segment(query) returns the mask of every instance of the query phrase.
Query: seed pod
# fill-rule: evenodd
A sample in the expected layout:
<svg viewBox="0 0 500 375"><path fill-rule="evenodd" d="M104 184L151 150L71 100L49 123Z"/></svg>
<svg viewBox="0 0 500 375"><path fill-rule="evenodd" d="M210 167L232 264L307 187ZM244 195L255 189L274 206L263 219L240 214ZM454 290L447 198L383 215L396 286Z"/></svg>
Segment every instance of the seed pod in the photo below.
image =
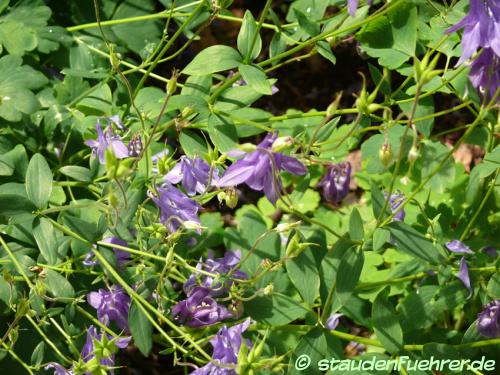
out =
<svg viewBox="0 0 500 375"><path fill-rule="evenodd" d="M391 146L389 143L385 142L382 146L379 151L379 158L382 164L387 168L392 162L393 155Z"/></svg>

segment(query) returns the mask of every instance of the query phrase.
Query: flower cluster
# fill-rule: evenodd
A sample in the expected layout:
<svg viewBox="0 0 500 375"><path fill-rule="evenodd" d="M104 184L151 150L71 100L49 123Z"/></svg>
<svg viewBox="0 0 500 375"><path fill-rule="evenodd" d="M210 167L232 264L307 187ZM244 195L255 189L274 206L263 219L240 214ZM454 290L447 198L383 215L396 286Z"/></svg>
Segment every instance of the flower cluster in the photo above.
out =
<svg viewBox="0 0 500 375"><path fill-rule="evenodd" d="M213 361L191 373L191 375L211 375L215 374L224 375L237 375L236 367L238 360L238 353L243 342L242 333L250 326L250 319L246 319L243 323L228 328L224 325L210 341L213 348L213 353L212 355ZM249 347L253 346L250 341L246 340L245 344Z"/></svg>
<svg viewBox="0 0 500 375"><path fill-rule="evenodd" d="M184 291L188 297L175 305L172 310L174 318L181 323L193 327L199 327L211 325L228 318L234 317L232 313L224 306L218 303L215 298L226 294L231 286L238 279L246 279L247 275L242 271L237 269L240 259L240 251L234 252L226 252L223 258L214 259L212 254L210 253L205 265L198 263L197 268L198 272L190 276L183 286Z"/></svg>
<svg viewBox="0 0 500 375"><path fill-rule="evenodd" d="M477 52L479 48L483 49L480 56L473 60L470 75L470 79L472 83L481 94L488 98L492 98L500 87L500 3L496 0L471 0L468 14L460 21L455 25L447 30L448 34L463 28L464 29L461 43L462 49L462 53L457 65L461 64L470 58Z"/></svg>
<svg viewBox="0 0 500 375"><path fill-rule="evenodd" d="M99 321L106 325L108 325L111 321L115 321L118 327L125 331L128 331L128 315L130 304L130 298L126 293L121 286L114 285L107 289L100 289L96 292L89 293L87 297L89 304L96 309Z"/></svg>
<svg viewBox="0 0 500 375"><path fill-rule="evenodd" d="M307 168L299 161L292 157L273 151L273 146L278 137L278 132L270 133L257 145L256 150L248 153L239 150L229 153L229 156L242 157L227 168L225 172L216 185L220 187L232 187L244 183L254 190L263 191L270 202L275 204L282 193L282 185L278 175L279 171L283 170L296 175L303 175L307 173Z"/></svg>

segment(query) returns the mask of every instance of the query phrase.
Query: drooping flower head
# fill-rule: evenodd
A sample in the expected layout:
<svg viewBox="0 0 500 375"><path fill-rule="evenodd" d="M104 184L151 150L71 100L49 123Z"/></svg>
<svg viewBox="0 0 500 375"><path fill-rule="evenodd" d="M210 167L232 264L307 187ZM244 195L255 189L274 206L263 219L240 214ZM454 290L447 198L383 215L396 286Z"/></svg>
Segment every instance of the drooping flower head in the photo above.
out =
<svg viewBox="0 0 500 375"><path fill-rule="evenodd" d="M474 252L466 245L462 242L458 240L453 240L445 244L448 250L455 253L459 253L474 254Z"/></svg>
<svg viewBox="0 0 500 375"><path fill-rule="evenodd" d="M458 274L456 275L462 282L467 289L469 293L467 297L467 299L471 297L473 292L472 289L471 284L468 267L465 257L462 257L460 262L460 266Z"/></svg>
<svg viewBox="0 0 500 375"><path fill-rule="evenodd" d="M348 12L351 17L355 17L356 12L359 4L359 0L348 0L347 3L347 8ZM373 0L368 0L367 2L369 6L370 5L372 4Z"/></svg>
<svg viewBox="0 0 500 375"><path fill-rule="evenodd" d="M196 286L191 291L188 298L177 303L171 310L175 320L182 324L192 327L199 327L212 325L225 319L232 317L232 314L223 306L218 304L211 296L211 291L206 288Z"/></svg>
<svg viewBox="0 0 500 375"><path fill-rule="evenodd" d="M197 214L198 211L201 206L196 202L188 197L178 189L166 182L162 187L158 187L157 189L159 196L157 197L152 194L152 192L147 192L153 201L160 210L160 219L161 223L165 224L169 231L173 233L185 222L192 222L200 224Z"/></svg>
<svg viewBox="0 0 500 375"><path fill-rule="evenodd" d="M255 151L247 153L240 151L231 152L231 156L244 156L228 167L217 185L220 187L230 187L245 183L254 190L263 191L271 203L275 204L282 191L281 181L278 174L280 170L284 170L296 175L302 175L307 173L307 169L301 162L294 158L277 152L273 152L273 144L278 138L278 132L273 133L269 133L257 147Z"/></svg>
<svg viewBox="0 0 500 375"><path fill-rule="evenodd" d="M233 252L229 251L225 253L223 258L213 258L213 254L210 250L205 264L199 263L196 268L199 270L204 270L213 274L220 276L220 278L200 273L192 274L184 284L183 288L186 294L189 294L194 287L199 284L203 287L209 289L212 296L219 296L227 292L236 279L247 279L247 274L240 270L235 268L241 260L241 252L238 250ZM225 275L232 270L235 269L227 279Z"/></svg>
<svg viewBox="0 0 500 375"><path fill-rule="evenodd" d="M471 69L469 74L469 78L472 84L479 93L479 94L487 99L492 99L500 87L500 55L495 54L491 48L485 48L478 57L472 61ZM500 102L500 93L495 100Z"/></svg>
<svg viewBox="0 0 500 375"><path fill-rule="evenodd" d="M326 328L330 330L335 330L339 323L339 319L344 315L340 313L334 313L330 315L325 324L325 328Z"/></svg>
<svg viewBox="0 0 500 375"><path fill-rule="evenodd" d="M460 21L445 32L449 33L454 32L462 28L464 29L461 43L462 47L462 54L457 64L458 65L470 58L479 48L490 48L494 51L496 55L500 57L500 3L496 0L471 0L468 14Z"/></svg>
<svg viewBox="0 0 500 375"><path fill-rule="evenodd" d="M403 194L401 193L395 193L390 196L389 201L389 207L392 213L393 213L403 204L405 199ZM405 216L405 212L404 209L401 209L393 216L392 221L404 221ZM384 193L384 198L387 199L387 193Z"/></svg>
<svg viewBox="0 0 500 375"><path fill-rule="evenodd" d="M172 184L176 184L182 181L182 187L184 188L188 195L193 195L197 193L201 194L205 191L209 182L210 171L211 169L207 162L201 158L197 157L192 159L186 156L182 156L179 161L165 177L165 181L166 181ZM218 172L215 168L212 172L211 184L215 184L218 180Z"/></svg>
<svg viewBox="0 0 500 375"><path fill-rule="evenodd" d="M61 365L61 364L54 362L50 362L45 366L45 370L48 370L53 369L54 371L54 375L73 375L75 374L73 370L68 370Z"/></svg>
<svg viewBox="0 0 500 375"><path fill-rule="evenodd" d="M99 118L96 124L97 140L86 140L85 144L92 148L93 154L99 158L100 164L105 164L105 154L107 149L110 149L112 151L116 158L120 159L125 158L129 156L129 152L127 146L121 141L121 137L115 134L111 126L109 124L103 131Z"/></svg>
<svg viewBox="0 0 500 375"><path fill-rule="evenodd" d="M479 333L484 336L493 338L500 337L500 300L493 300L483 308L483 310L478 314L477 327Z"/></svg>
<svg viewBox="0 0 500 375"><path fill-rule="evenodd" d="M250 320L249 318L242 323L228 328L224 325L210 341L210 342L213 347L213 353L212 355L213 361L205 366L194 371L191 375L207 375L211 374L222 375L235 375L237 374L236 370L230 367L232 365L236 366L238 362L238 354L243 341L242 333L247 329L250 324ZM244 342L250 348L252 344L248 339Z"/></svg>
<svg viewBox="0 0 500 375"><path fill-rule="evenodd" d="M331 202L339 202L348 194L351 175L351 164L348 162L342 162L337 164L330 164L327 168L327 170L322 180L318 183L318 187L322 187L324 199Z"/></svg>
<svg viewBox="0 0 500 375"><path fill-rule="evenodd" d="M98 318L103 324L108 325L111 321L115 321L118 327L125 331L128 331L128 316L130 304L130 298L126 293L121 286L114 285L109 289L100 289L96 292L89 293L87 297L88 303L97 310L97 314Z"/></svg>
<svg viewBox="0 0 500 375"><path fill-rule="evenodd" d="M98 342L102 341L102 333L98 333L95 326L90 326L88 330L85 344L81 352L81 356L84 362L88 362L95 357L95 345L94 340ZM123 349L127 347L132 337L119 337L114 340L114 344L116 348ZM110 356L106 358L101 358L99 363L103 366L114 366L115 362L115 354L110 354ZM108 373L112 374L115 372L111 369ZM111 338L108 334L106 339L111 340Z"/></svg>
<svg viewBox="0 0 500 375"><path fill-rule="evenodd" d="M114 251L118 266L124 266L122 265L130 260L130 253L124 251L117 248L112 248L113 252ZM86 266L96 265L98 262L92 249L85 257L82 263ZM102 240L102 242L110 243L116 245L127 247L129 245L124 241L117 237L113 236L114 237L109 237Z"/></svg>

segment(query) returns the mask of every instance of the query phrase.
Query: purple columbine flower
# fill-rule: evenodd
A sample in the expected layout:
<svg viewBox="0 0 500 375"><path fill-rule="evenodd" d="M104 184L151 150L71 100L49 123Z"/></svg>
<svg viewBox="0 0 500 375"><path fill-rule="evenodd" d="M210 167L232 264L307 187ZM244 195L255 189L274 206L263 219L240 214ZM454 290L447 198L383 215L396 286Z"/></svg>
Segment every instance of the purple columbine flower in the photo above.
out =
<svg viewBox="0 0 500 375"><path fill-rule="evenodd" d="M301 162L294 158L281 153L273 152L272 147L278 136L278 132L273 133L269 133L253 152L247 153L240 151L233 152L232 155L244 155L243 158L237 161L227 168L218 183L218 187L232 187L245 182L251 189L259 191L263 191L270 202L275 204L282 190L281 182L278 175L279 171L284 170L296 175L302 175L307 173L307 169Z"/></svg>
<svg viewBox="0 0 500 375"><path fill-rule="evenodd" d="M338 326L340 317L344 315L340 313L334 313L330 315L325 324L325 328L326 328L330 330L335 330L337 327Z"/></svg>
<svg viewBox="0 0 500 375"><path fill-rule="evenodd" d="M460 266L458 274L456 276L463 282L464 286L468 289L469 293L467 297L468 300L471 297L473 292L471 287L471 283L469 273L468 266L466 262L465 257L462 257L460 262Z"/></svg>
<svg viewBox="0 0 500 375"><path fill-rule="evenodd" d="M191 373L191 375L238 375L235 369L238 362L238 356L242 342L243 342L242 333L247 329L250 324L250 320L249 318L242 323L228 328L225 326L221 327L221 328L210 342L213 347L212 362L203 367L198 369ZM252 343L248 340L245 340L247 346L251 347ZM234 369L229 366L234 365Z"/></svg>
<svg viewBox="0 0 500 375"><path fill-rule="evenodd" d="M122 265L130 260L130 253L124 251L117 248L112 248L113 252L114 251L118 266L124 266ZM82 262L86 266L92 266L98 264L98 262L92 250L91 249ZM116 245L127 247L129 245L124 241L117 237L113 236L102 240L102 242L110 243Z"/></svg>
<svg viewBox="0 0 500 375"><path fill-rule="evenodd" d="M101 164L105 164L105 153L107 149L111 149L116 158L120 159L125 158L129 156L129 152L127 147L121 140L121 136L114 134L112 127L108 125L103 132L101 125L100 120L98 120L96 126L97 140L86 140L85 144L92 148L93 154L97 156Z"/></svg>
<svg viewBox="0 0 500 375"><path fill-rule="evenodd" d="M183 288L186 294L189 294L194 287L198 285L198 280L201 280L200 284L201 286L210 290L212 296L219 296L227 292L236 279L246 279L247 277L246 273L234 268L239 264L241 257L241 252L238 250L233 252L229 251L226 251L223 258L213 258L213 252L209 251L208 257L204 265L200 261L196 267L198 270L202 270L221 276L223 279L227 273L234 269L229 278L221 280L217 277L213 277L209 275L201 275L200 273L192 274L184 284Z"/></svg>
<svg viewBox="0 0 500 375"><path fill-rule="evenodd" d="M480 94L487 99L493 98L500 87L500 55L496 55L491 48L485 48L477 58L472 61L471 69L469 74L469 78L472 84ZM500 94L496 99L496 101L500 101Z"/></svg>
<svg viewBox="0 0 500 375"><path fill-rule="evenodd" d="M143 149L143 146L141 138L139 135L135 135L130 141L128 145L128 155L131 157L138 157L141 153Z"/></svg>
<svg viewBox="0 0 500 375"><path fill-rule="evenodd" d="M95 351L94 340L98 341L102 341L102 333L98 333L95 326L90 326L88 330L85 344L81 352L81 356L84 362L88 362L95 357ZM132 337L118 337L115 342L115 346L118 348L123 349L127 347ZM115 355L111 354L109 358L100 358L100 364L104 366L114 366L115 360ZM111 340L111 338L108 334L107 338ZM111 369L110 374L114 373Z"/></svg>
<svg viewBox="0 0 500 375"><path fill-rule="evenodd" d="M482 309L484 310L480 312L477 317L477 329L480 334L484 336L493 338L500 337L500 300L493 300Z"/></svg>
<svg viewBox="0 0 500 375"><path fill-rule="evenodd" d="M491 246L487 246L482 249L483 252L494 259L496 259L498 255L497 250L493 247Z"/></svg>
<svg viewBox="0 0 500 375"><path fill-rule="evenodd" d="M165 177L165 181L166 181L172 184L176 184L182 181L182 186L190 197L196 193L202 194L206 189L210 179L209 177L211 168L206 161L198 157L191 159L186 156L182 156L179 161ZM213 169L212 173L211 184L215 184L218 180L218 169Z"/></svg>
<svg viewBox="0 0 500 375"><path fill-rule="evenodd" d="M460 241L458 240L452 240L445 245L449 251L456 253L474 254L474 252L466 245Z"/></svg>
<svg viewBox="0 0 500 375"><path fill-rule="evenodd" d="M348 12L351 17L355 17L356 12L359 4L359 0L348 0L347 3L347 8ZM373 1L374 0L368 0L366 4L371 5Z"/></svg>
<svg viewBox="0 0 500 375"><path fill-rule="evenodd" d="M178 230L183 223L187 221L193 222L201 224L197 216L197 212L201 206L196 202L188 197L178 189L166 182L162 187L157 188L160 197L155 197L152 192L148 192L150 197L160 210L160 220L172 233Z"/></svg>
<svg viewBox="0 0 500 375"><path fill-rule="evenodd" d="M339 202L348 194L351 175L351 164L348 162L342 162L340 163L328 165L327 170L322 180L318 184L318 186L323 188L323 196L325 200L332 202Z"/></svg>
<svg viewBox="0 0 500 375"><path fill-rule="evenodd" d="M54 362L50 362L46 365L45 370L48 370L53 369L54 371L54 375L73 375L75 374L73 370L68 370L61 365L61 364Z"/></svg>
<svg viewBox="0 0 500 375"><path fill-rule="evenodd" d="M389 206L391 210L392 214L393 213L404 203L404 195L401 193L396 193L392 194L389 200ZM405 216L405 212L404 209L401 209L393 216L392 221L404 221ZM387 199L387 193L384 193L384 198Z"/></svg>
<svg viewBox="0 0 500 375"><path fill-rule="evenodd" d="M462 54L457 64L458 65L468 59L476 52L478 48L490 48L495 52L497 56L500 56L500 3L496 0L471 0L468 14L460 21L445 32L450 33L462 28L464 29L461 43L462 49Z"/></svg>
<svg viewBox="0 0 500 375"><path fill-rule="evenodd" d="M92 292L87 295L88 303L97 310L97 314L98 318L103 324L108 325L111 321L115 321L118 327L119 327L123 330L128 332L128 314L131 301L129 297L121 286L114 285L109 289L100 289L96 292Z"/></svg>
<svg viewBox="0 0 500 375"><path fill-rule="evenodd" d="M210 295L211 291L209 289L197 286L193 288L187 299L179 302L172 309L172 313L175 319L181 323L191 327L199 327L212 325L225 319L232 317L232 314L223 306L218 304Z"/></svg>

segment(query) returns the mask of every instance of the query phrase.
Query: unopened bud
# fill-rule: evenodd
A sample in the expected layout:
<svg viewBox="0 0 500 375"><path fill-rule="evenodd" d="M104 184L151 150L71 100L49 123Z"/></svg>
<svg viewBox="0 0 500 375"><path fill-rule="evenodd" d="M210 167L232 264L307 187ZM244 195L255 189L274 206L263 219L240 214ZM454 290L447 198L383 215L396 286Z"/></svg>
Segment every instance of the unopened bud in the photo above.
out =
<svg viewBox="0 0 500 375"><path fill-rule="evenodd" d="M418 159L419 155L418 148L414 146L412 146L408 154L408 159L411 164L412 164Z"/></svg>
<svg viewBox="0 0 500 375"><path fill-rule="evenodd" d="M253 152L257 149L257 146L253 144L249 143L246 143L242 144L238 147L240 150L248 153Z"/></svg>
<svg viewBox="0 0 500 375"><path fill-rule="evenodd" d="M182 225L187 229L198 230L206 229L206 227L204 227L199 223L195 221L191 220L186 220L188 221L184 221Z"/></svg>
<svg viewBox="0 0 500 375"><path fill-rule="evenodd" d="M263 290L263 295L268 296L269 296L273 293L274 289L274 285L271 283L267 285Z"/></svg>
<svg viewBox="0 0 500 375"><path fill-rule="evenodd" d="M288 223L282 223L278 224L275 228L275 231L279 233L283 233L287 232L291 229L300 225L301 221L296 221L298 222Z"/></svg>
<svg viewBox="0 0 500 375"><path fill-rule="evenodd" d="M381 162L386 168L392 163L392 159L393 157L391 145L388 143L384 143L380 149L379 152L379 158Z"/></svg>
<svg viewBox="0 0 500 375"><path fill-rule="evenodd" d="M177 87L177 79L178 75L177 71L174 70L170 79L167 84L167 94L170 95L174 95L176 91Z"/></svg>

